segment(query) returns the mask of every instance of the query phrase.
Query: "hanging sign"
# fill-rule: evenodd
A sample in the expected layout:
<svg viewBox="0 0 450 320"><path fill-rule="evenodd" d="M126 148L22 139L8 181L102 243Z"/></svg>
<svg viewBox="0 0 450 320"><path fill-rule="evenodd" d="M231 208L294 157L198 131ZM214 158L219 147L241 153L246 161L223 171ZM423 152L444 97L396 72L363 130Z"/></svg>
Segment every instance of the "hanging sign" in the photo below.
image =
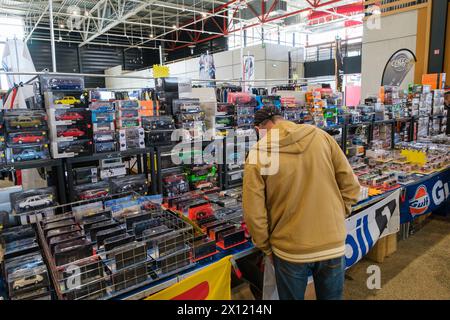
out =
<svg viewBox="0 0 450 320"><path fill-rule="evenodd" d="M153 77L156 78L164 78L169 77L169 67L155 64L154 66L153 64Z"/></svg>

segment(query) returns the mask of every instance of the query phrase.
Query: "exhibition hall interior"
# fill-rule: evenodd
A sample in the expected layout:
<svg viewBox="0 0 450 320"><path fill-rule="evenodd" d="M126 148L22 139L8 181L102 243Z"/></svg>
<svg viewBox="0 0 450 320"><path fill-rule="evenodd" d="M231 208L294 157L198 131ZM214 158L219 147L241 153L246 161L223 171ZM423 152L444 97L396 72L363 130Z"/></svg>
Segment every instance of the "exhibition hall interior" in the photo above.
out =
<svg viewBox="0 0 450 320"><path fill-rule="evenodd" d="M450 300L450 0L0 0L0 300L61 300L224 300L237 301L314 300ZM268 304L250 312L263 314L272 312ZM188 302L182 312L190 314Z"/></svg>

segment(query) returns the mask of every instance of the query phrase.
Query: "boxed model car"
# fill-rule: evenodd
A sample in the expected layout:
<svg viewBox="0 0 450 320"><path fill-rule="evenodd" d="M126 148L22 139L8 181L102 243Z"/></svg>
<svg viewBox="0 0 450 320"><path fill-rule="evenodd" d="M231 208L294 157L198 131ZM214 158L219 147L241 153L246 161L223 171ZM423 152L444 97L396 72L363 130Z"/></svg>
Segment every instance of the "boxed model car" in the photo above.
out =
<svg viewBox="0 0 450 320"><path fill-rule="evenodd" d="M47 130L47 114L39 110L17 109L5 112L4 118L6 130L8 132L26 131Z"/></svg>
<svg viewBox="0 0 450 320"><path fill-rule="evenodd" d="M130 128L128 129L120 129L119 132L119 147L120 151L129 150L134 149L145 148L145 140L144 129L142 128Z"/></svg>
<svg viewBox="0 0 450 320"><path fill-rule="evenodd" d="M146 193L148 190L148 182L144 174L138 174L140 175L135 175L118 178L111 180L111 184L113 193L123 193L133 191L141 193Z"/></svg>
<svg viewBox="0 0 450 320"><path fill-rule="evenodd" d="M19 145L12 147L7 148L6 153L6 158L8 163L20 162L33 160L48 159L50 158L49 154L48 145L46 144L42 145L38 145Z"/></svg>
<svg viewBox="0 0 450 320"><path fill-rule="evenodd" d="M79 91L84 90L84 77L69 76L49 75L42 75L40 77L41 89L43 92L56 90L57 91L61 90L68 91Z"/></svg>
<svg viewBox="0 0 450 320"><path fill-rule="evenodd" d="M88 99L87 93L80 90L68 90L64 91L48 91L44 93L45 104L47 108L58 108L62 107L73 108L86 108Z"/></svg>
<svg viewBox="0 0 450 320"><path fill-rule="evenodd" d="M86 139L82 140L65 141L55 142L51 142L51 152L53 158L57 158L72 157L80 155L87 155L92 154L93 150L93 144L91 140Z"/></svg>
<svg viewBox="0 0 450 320"><path fill-rule="evenodd" d="M56 205L56 199L55 197L56 191L54 187L46 187L48 188L32 189L21 192L10 193L11 204L13 209L15 213L21 213L31 211Z"/></svg>
<svg viewBox="0 0 450 320"><path fill-rule="evenodd" d="M27 144L27 145L34 144L47 144L48 142L47 131L43 130L39 131L33 131L13 132L9 133L8 136L7 142L8 146L22 145Z"/></svg>
<svg viewBox="0 0 450 320"><path fill-rule="evenodd" d="M76 195L77 200L89 200L93 199L100 198L110 195L110 187L109 183L105 182L98 182L98 183L82 185L75 186L74 188Z"/></svg>
<svg viewBox="0 0 450 320"><path fill-rule="evenodd" d="M112 141L108 142L102 142L94 143L94 152L96 153L100 153L113 152L117 150L117 142L115 141Z"/></svg>
<svg viewBox="0 0 450 320"><path fill-rule="evenodd" d="M8 285L8 290L10 298L15 299L31 299L35 296L40 295L44 292L49 291L49 287L50 283L47 268L40 253L33 253L11 259L5 260L5 271L6 281Z"/></svg>

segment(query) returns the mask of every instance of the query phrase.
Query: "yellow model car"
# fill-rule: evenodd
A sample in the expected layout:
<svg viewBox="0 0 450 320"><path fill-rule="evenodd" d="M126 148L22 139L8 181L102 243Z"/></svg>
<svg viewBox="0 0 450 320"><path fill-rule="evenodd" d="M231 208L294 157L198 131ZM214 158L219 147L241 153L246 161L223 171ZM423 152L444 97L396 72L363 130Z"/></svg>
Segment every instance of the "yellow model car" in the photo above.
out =
<svg viewBox="0 0 450 320"><path fill-rule="evenodd" d="M76 97L70 96L65 96L61 99L57 100L56 99L54 103L57 104L65 104L69 105L80 104L81 102L80 100L75 98Z"/></svg>

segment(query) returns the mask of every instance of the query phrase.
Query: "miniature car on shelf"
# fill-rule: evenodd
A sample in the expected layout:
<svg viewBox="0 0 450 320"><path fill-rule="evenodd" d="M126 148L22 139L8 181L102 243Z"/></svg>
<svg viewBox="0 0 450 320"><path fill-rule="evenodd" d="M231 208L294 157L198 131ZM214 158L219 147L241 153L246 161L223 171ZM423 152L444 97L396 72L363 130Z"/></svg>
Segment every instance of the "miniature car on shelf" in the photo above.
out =
<svg viewBox="0 0 450 320"><path fill-rule="evenodd" d="M81 153L85 151L86 150L84 146L79 144L74 144L76 145L70 145L65 148L63 148L63 152L67 152L67 153L71 152L76 153Z"/></svg>
<svg viewBox="0 0 450 320"><path fill-rule="evenodd" d="M43 136L32 134L21 133L13 137L12 140L13 143L20 143L18 144L27 143L34 143L39 142L43 140Z"/></svg>
<svg viewBox="0 0 450 320"><path fill-rule="evenodd" d="M34 274L36 275L33 275L16 280L13 285L14 289L17 290L23 289L23 288L38 284L44 280L43 276Z"/></svg>
<svg viewBox="0 0 450 320"><path fill-rule="evenodd" d="M85 132L77 128L70 128L68 129L63 131L59 131L58 134L59 137L79 137L85 135Z"/></svg>
<svg viewBox="0 0 450 320"><path fill-rule="evenodd" d="M76 97L70 96L65 96L61 99L57 100L55 100L55 104L70 104L68 105L76 104L80 104L81 102L80 100L75 98Z"/></svg>
<svg viewBox="0 0 450 320"><path fill-rule="evenodd" d="M56 115L56 120L60 121L71 120L75 121L79 120L83 120L84 118L82 115L76 112L67 112L61 115L57 116Z"/></svg>
<svg viewBox="0 0 450 320"><path fill-rule="evenodd" d="M21 152L21 153L13 155L13 159L19 161L25 160L29 160L40 159L44 157L44 153L42 152L31 149L26 149Z"/></svg>
<svg viewBox="0 0 450 320"><path fill-rule="evenodd" d="M53 202L49 196L36 195L36 196L27 197L24 201L21 201L17 206L21 209L27 209L34 208L51 205Z"/></svg>
<svg viewBox="0 0 450 320"><path fill-rule="evenodd" d="M84 192L80 195L80 200L88 200L101 197L106 196L109 194L108 191L102 189L98 189L96 190L88 190Z"/></svg>
<svg viewBox="0 0 450 320"><path fill-rule="evenodd" d="M13 127L16 127L17 129L29 127L38 127L43 123L39 119L26 116L18 116L17 118L10 121L10 125Z"/></svg>

